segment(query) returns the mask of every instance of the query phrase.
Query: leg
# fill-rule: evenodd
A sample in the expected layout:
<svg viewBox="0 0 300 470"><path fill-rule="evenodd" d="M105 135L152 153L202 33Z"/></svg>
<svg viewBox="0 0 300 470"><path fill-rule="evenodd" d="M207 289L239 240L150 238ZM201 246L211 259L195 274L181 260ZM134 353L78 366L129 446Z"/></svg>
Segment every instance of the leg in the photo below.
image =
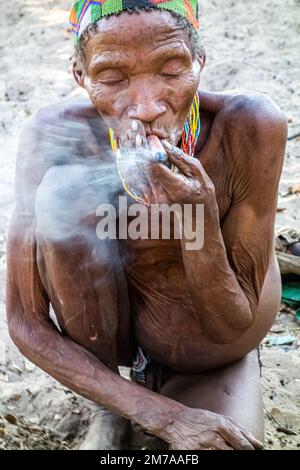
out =
<svg viewBox="0 0 300 470"><path fill-rule="evenodd" d="M38 190L36 202L36 212L37 224L36 231L38 264L40 276L56 315L59 326L64 333L91 352L105 364L118 374L118 363L130 356L129 332L129 313L126 281L118 255L118 247L107 241L98 240L96 234L96 209L99 203L105 201L107 194L99 185L96 170L82 165L65 165L51 168L46 174ZM97 405L92 416L90 431L81 447L85 449L113 449L120 448L129 422Z"/></svg>
<svg viewBox="0 0 300 470"><path fill-rule="evenodd" d="M264 433L264 427L263 406L260 379L260 373L257 352L256 350L250 353L242 359L232 364L205 373L192 375L185 375L177 373L172 374L161 387L160 393L193 408L205 409L230 418L240 426L251 432L258 440L263 441Z"/></svg>
<svg viewBox="0 0 300 470"><path fill-rule="evenodd" d="M129 304L126 279L119 254L117 240L98 240L96 232L97 223L96 210L99 204L108 202L107 190L99 184L97 169L82 165L63 165L51 168L46 174L38 190L36 202L36 211L37 225L36 229L37 249L37 258L40 277L47 292L62 331L97 356L105 364L116 371L119 364L128 365L131 357Z"/></svg>
<svg viewBox="0 0 300 470"><path fill-rule="evenodd" d="M124 446L127 436L130 431L130 422L122 417L115 414L98 405L94 404L91 419L91 423L86 436L80 445L78 450L121 450Z"/></svg>

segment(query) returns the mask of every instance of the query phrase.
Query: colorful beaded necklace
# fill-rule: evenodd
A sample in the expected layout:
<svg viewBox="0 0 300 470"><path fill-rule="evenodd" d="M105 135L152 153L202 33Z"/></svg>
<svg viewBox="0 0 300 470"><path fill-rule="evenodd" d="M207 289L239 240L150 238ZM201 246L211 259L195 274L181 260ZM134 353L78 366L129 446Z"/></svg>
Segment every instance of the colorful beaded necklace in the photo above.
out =
<svg viewBox="0 0 300 470"><path fill-rule="evenodd" d="M201 128L200 115L200 104L199 97L198 93L196 93L188 116L184 126L180 142L180 146L182 151L191 157L195 156L194 155L195 151ZM122 155L119 149L118 141L115 136L114 132L110 127L109 132L111 147L116 156L116 160L117 168L121 181L126 192L129 195L138 202L145 205L150 206L145 199L140 195L131 187L129 188L121 172L119 162L120 158L122 158ZM171 171L175 171L174 165Z"/></svg>

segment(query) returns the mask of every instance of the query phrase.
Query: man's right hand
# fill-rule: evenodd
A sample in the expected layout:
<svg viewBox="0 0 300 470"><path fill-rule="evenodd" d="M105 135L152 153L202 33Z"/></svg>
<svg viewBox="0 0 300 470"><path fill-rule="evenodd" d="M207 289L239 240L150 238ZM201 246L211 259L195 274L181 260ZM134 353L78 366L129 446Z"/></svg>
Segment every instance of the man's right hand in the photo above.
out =
<svg viewBox="0 0 300 470"><path fill-rule="evenodd" d="M250 433L240 427L228 418L209 411L184 407L183 411L175 416L174 422L167 427L165 439L169 444L171 450L253 450L262 448L263 444L259 441Z"/></svg>

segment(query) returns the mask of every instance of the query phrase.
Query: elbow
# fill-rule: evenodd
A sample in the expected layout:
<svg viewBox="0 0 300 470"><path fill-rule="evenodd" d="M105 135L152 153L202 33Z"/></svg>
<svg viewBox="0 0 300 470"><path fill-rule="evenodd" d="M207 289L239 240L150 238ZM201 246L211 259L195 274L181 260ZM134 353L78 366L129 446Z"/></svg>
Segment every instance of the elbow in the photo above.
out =
<svg viewBox="0 0 300 470"><path fill-rule="evenodd" d="M45 361L51 363L52 360L51 355L51 348L49 348L49 332L51 331L49 328L49 324L43 321L37 322L23 321L16 317L8 320L8 331L11 339L22 355L24 356L39 367L43 368L42 365Z"/></svg>
<svg viewBox="0 0 300 470"><path fill-rule="evenodd" d="M8 321L8 329L9 335L12 341L22 354L23 354L25 340L24 337L24 333L22 328L14 323L15 322L10 321L9 323Z"/></svg>
<svg viewBox="0 0 300 470"><path fill-rule="evenodd" d="M8 321L8 329L9 335L12 341L20 352L21 354L30 359L31 355L30 352L32 348L31 343L30 326L18 323L14 321Z"/></svg>

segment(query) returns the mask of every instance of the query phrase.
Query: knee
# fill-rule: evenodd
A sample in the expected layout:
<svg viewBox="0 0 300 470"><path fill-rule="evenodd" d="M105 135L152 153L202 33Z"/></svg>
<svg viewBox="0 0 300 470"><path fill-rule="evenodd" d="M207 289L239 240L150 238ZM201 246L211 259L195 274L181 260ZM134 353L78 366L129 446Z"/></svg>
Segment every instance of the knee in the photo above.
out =
<svg viewBox="0 0 300 470"><path fill-rule="evenodd" d="M45 175L38 189L36 197L35 209L37 224L37 233L42 235L48 239L58 241L75 236L80 234L81 221L91 214L95 213L97 205L94 191L92 190L90 182L90 169L82 165L62 165L50 168Z"/></svg>

